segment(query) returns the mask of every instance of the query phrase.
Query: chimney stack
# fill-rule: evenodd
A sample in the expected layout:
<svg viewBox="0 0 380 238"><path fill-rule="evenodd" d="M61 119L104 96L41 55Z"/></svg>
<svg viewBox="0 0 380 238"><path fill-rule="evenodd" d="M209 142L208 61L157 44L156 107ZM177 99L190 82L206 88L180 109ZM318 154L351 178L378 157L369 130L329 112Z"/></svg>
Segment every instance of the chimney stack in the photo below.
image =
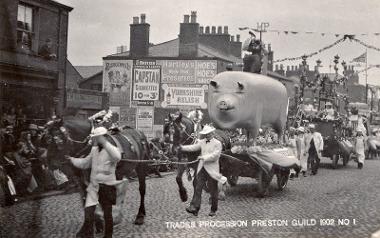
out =
<svg viewBox="0 0 380 238"><path fill-rule="evenodd" d="M146 16L145 14L141 14L140 16L141 18L139 22L139 17L133 17L133 22L130 26L130 56L135 57L141 57L148 56L149 52L149 40L150 24L146 23Z"/></svg>
<svg viewBox="0 0 380 238"><path fill-rule="evenodd" d="M224 26L224 34L228 34L228 26Z"/></svg>
<svg viewBox="0 0 380 238"><path fill-rule="evenodd" d="M199 31L200 34L204 34L204 27L202 26L200 26Z"/></svg>
<svg viewBox="0 0 380 238"><path fill-rule="evenodd" d="M201 30L198 23L196 21L196 11L191 11L190 22L189 21L189 15L185 15L184 18L184 23L180 23L179 45L179 56L190 57L196 57L198 54L199 35ZM207 26L206 28L206 34L207 32ZM203 31L203 26L202 28L202 33Z"/></svg>
<svg viewBox="0 0 380 238"><path fill-rule="evenodd" d="M218 26L217 30L217 34L222 34L222 26Z"/></svg>
<svg viewBox="0 0 380 238"><path fill-rule="evenodd" d="M234 42L234 36L231 36L231 42Z"/></svg>
<svg viewBox="0 0 380 238"><path fill-rule="evenodd" d="M236 37L236 41L239 42L240 42L240 34L237 34Z"/></svg>

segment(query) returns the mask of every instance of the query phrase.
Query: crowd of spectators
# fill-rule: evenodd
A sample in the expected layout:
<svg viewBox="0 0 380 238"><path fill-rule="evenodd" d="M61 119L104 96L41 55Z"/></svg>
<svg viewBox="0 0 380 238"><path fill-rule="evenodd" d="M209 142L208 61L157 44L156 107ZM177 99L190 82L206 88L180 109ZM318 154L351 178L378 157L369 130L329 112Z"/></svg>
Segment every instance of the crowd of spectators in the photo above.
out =
<svg viewBox="0 0 380 238"><path fill-rule="evenodd" d="M3 113L0 118L0 142L1 149L0 160L0 185L5 197L4 205L11 205L24 197L34 194L54 189L64 188L64 186L57 187L57 183L53 171L49 170L47 154L47 145L45 139L45 128L42 126L38 126L38 123L43 124L41 121L35 121L28 119L23 112L22 108L16 109L12 107L7 110L3 110Z"/></svg>

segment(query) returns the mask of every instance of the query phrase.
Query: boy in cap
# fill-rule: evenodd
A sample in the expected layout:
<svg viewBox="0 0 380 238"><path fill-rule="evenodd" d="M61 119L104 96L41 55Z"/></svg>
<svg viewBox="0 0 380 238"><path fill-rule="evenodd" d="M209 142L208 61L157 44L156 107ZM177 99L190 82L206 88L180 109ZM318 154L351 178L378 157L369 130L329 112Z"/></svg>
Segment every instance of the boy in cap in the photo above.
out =
<svg viewBox="0 0 380 238"><path fill-rule="evenodd" d="M208 216L215 216L218 206L218 182L222 184L226 184L227 178L221 175L219 171L219 159L221 154L222 148L222 143L218 140L214 138L214 134L215 128L211 126L207 125L198 133L205 138L204 139L198 140L196 144L183 146L180 146L180 150L187 152L197 151L201 150L201 154L199 157L199 162L195 178L195 187L193 197L189 207L185 210L190 213L197 216L201 205L201 199L202 191L206 184L208 184L211 196L211 210Z"/></svg>
<svg viewBox="0 0 380 238"><path fill-rule="evenodd" d="M79 158L67 157L76 168L85 169L91 168L90 182L86 190L87 194L85 204L84 224L77 234L77 237L94 237L94 215L96 206L99 202L102 207L104 213L105 225L105 232L104 237L112 237L113 229L112 207L116 202L116 190L115 185L120 184L124 180L116 180L115 172L117 163L121 160L121 153L118 148L113 145L103 136L107 134L107 129L103 127L97 127L92 133L91 135L93 146L89 155L84 158Z"/></svg>

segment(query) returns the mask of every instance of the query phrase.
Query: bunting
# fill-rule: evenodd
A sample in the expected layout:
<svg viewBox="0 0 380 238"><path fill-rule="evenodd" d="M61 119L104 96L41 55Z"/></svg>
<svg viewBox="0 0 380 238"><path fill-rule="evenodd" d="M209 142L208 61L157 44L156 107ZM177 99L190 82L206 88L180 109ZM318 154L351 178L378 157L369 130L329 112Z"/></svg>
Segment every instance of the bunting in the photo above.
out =
<svg viewBox="0 0 380 238"><path fill-rule="evenodd" d="M322 36L331 35L336 36L334 37L339 37L343 35L349 35L346 33L341 33L335 32L337 33L325 32L321 32L307 31L303 31L285 30L281 30L274 29L270 30L266 30L265 32L270 32L280 34L282 33L286 35L289 35L289 33L296 34L317 34ZM371 33L358 33L354 35L366 36L370 36L374 35L375 36L379 36L380 34L379 32L375 32ZM237 29L242 30L251 30L256 32L260 32L260 29L247 27L240 27Z"/></svg>

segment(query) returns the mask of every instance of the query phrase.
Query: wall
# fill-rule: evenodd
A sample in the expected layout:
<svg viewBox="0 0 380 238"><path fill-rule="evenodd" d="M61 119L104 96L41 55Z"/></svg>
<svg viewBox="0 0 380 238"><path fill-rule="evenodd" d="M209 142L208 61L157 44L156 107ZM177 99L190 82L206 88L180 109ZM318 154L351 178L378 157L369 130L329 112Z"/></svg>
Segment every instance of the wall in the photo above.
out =
<svg viewBox="0 0 380 238"><path fill-rule="evenodd" d="M207 93L209 80L213 78L219 71L223 71L226 69L217 68L221 65L220 61L199 59L189 60L165 59L146 59L142 60L105 60L103 74L103 91L110 93L110 104L111 108L120 114L120 124L138 128L144 131L148 137L154 136L156 130L160 130L168 113L180 110L185 114L191 110L197 108L201 108L207 115Z"/></svg>

